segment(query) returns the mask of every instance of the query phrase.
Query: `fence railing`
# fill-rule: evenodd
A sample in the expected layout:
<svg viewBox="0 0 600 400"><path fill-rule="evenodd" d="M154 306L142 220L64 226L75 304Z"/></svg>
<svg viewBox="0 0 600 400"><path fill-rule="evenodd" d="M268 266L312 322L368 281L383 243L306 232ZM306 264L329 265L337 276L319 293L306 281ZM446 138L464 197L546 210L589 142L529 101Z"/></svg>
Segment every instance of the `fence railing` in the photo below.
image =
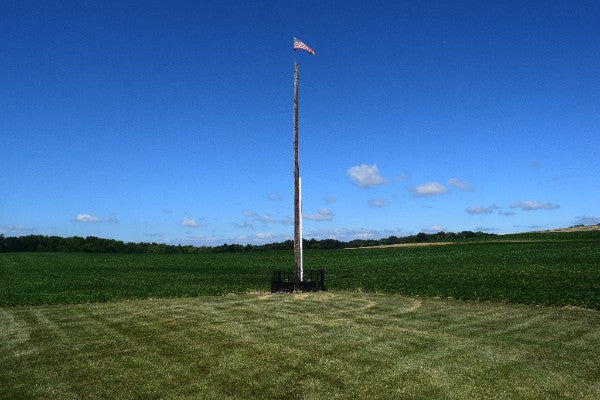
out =
<svg viewBox="0 0 600 400"><path fill-rule="evenodd" d="M271 293L280 293L293 292L294 290L295 276L294 270L273 270L271 280ZM320 269L316 270L305 270L303 274L303 279L300 283L300 287L302 292L317 291L322 291L326 290L325 286L324 269Z"/></svg>

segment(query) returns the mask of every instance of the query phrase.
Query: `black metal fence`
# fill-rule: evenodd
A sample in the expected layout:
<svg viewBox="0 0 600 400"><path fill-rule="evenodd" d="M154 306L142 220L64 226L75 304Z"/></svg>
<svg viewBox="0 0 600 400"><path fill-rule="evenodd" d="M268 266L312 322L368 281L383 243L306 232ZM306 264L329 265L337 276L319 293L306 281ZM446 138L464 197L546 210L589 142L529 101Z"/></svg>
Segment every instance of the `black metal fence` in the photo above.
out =
<svg viewBox="0 0 600 400"><path fill-rule="evenodd" d="M273 270L271 280L271 293L280 293L293 292L294 290L295 275L294 270ZM301 282L301 291L305 292L316 291L322 291L326 290L325 286L324 269L317 270L305 270L303 274L303 279Z"/></svg>

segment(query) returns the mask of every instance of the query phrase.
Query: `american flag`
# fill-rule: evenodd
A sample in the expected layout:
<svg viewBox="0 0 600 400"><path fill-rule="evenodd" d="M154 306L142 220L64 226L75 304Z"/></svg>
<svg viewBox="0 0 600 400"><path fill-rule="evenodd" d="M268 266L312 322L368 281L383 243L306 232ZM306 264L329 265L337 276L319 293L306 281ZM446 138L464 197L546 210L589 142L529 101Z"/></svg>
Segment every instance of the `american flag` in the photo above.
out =
<svg viewBox="0 0 600 400"><path fill-rule="evenodd" d="M298 39L294 37L294 52L296 49L300 49L305 50L311 54L315 55L315 51L305 44L305 43Z"/></svg>

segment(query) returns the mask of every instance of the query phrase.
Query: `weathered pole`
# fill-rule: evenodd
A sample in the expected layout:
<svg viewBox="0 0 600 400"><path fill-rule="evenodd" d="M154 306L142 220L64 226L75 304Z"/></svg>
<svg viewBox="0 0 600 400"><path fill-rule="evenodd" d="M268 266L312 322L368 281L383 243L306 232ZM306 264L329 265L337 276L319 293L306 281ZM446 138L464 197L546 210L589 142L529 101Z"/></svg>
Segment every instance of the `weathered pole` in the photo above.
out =
<svg viewBox="0 0 600 400"><path fill-rule="evenodd" d="M303 221L302 217L303 211L302 188L302 178L303 177L299 176L299 231L300 255L299 259L300 263L300 279L301 283L304 279L303 274Z"/></svg>
<svg viewBox="0 0 600 400"><path fill-rule="evenodd" d="M295 291L301 290L301 256L300 215L300 204L299 181L298 145L298 63L295 61L294 68L294 269L295 273L294 286Z"/></svg>

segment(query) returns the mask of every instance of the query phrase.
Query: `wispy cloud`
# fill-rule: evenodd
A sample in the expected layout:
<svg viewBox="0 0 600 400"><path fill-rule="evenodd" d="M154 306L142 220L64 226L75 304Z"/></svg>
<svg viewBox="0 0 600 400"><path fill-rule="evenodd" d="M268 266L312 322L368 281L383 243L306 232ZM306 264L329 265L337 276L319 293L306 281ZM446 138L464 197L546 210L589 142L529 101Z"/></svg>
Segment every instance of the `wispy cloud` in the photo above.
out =
<svg viewBox="0 0 600 400"><path fill-rule="evenodd" d="M495 210L499 208L497 205L491 205L486 207L470 206L465 209L465 212L469 214L492 214Z"/></svg>
<svg viewBox="0 0 600 400"><path fill-rule="evenodd" d="M99 217L88 214L81 214L81 213L76 215L74 219L75 222L82 223L108 223L115 224L119 222L119 220L115 217L114 216L108 217L99 218Z"/></svg>
<svg viewBox="0 0 600 400"><path fill-rule="evenodd" d="M255 218L257 221L265 223L265 224L275 222L275 220L270 214L266 213L258 215L255 215Z"/></svg>
<svg viewBox="0 0 600 400"><path fill-rule="evenodd" d="M327 204L331 204L336 202L337 200L336 196L327 196L323 197L323 199Z"/></svg>
<svg viewBox="0 0 600 400"><path fill-rule="evenodd" d="M530 225L526 228L533 230L539 230L543 228L544 228L544 226L538 225Z"/></svg>
<svg viewBox="0 0 600 400"><path fill-rule="evenodd" d="M544 166L540 163L536 161L533 161L529 163L529 167L533 169L539 169L543 167Z"/></svg>
<svg viewBox="0 0 600 400"><path fill-rule="evenodd" d="M368 200L368 204L372 207L377 208L381 208L389 206L389 204L390 204L388 200L384 198L375 198L377 199L372 199Z"/></svg>
<svg viewBox="0 0 600 400"><path fill-rule="evenodd" d="M553 203L546 203L535 201L523 201L519 202L511 203L510 208L517 209L521 209L525 211L540 210L548 210L557 209L561 207L557 204Z"/></svg>
<svg viewBox="0 0 600 400"><path fill-rule="evenodd" d="M384 178L380 174L378 167L375 164L371 165L363 164L358 166L354 166L348 169L347 172L350 177L355 184L360 187L364 188L368 188L376 185L380 185L386 182Z"/></svg>
<svg viewBox="0 0 600 400"><path fill-rule="evenodd" d="M261 242L278 242L288 240L292 239L291 238L291 236L286 234L277 234L269 232L260 232L255 234L255 239L256 239Z"/></svg>
<svg viewBox="0 0 600 400"><path fill-rule="evenodd" d="M275 224L288 225L293 224L293 219L290 217L282 219L280 218L275 218L268 213L259 214L255 212L251 211L244 211L244 216L250 218L254 221L264 224Z"/></svg>
<svg viewBox="0 0 600 400"><path fill-rule="evenodd" d="M248 229L248 228L251 229L253 228L253 224L251 222L247 221L243 221L242 223L233 223L233 226L237 228Z"/></svg>
<svg viewBox="0 0 600 400"><path fill-rule="evenodd" d="M412 189L413 195L424 197L428 196L439 195L447 193L447 189L442 185L437 182L428 182L430 183L425 183L417 186Z"/></svg>
<svg viewBox="0 0 600 400"><path fill-rule="evenodd" d="M166 234L161 232L149 232L142 234L146 237L151 238L152 242L163 243L169 243L169 240L166 239Z"/></svg>
<svg viewBox="0 0 600 400"><path fill-rule="evenodd" d="M194 219L187 217L183 217L182 222L181 220L181 225L185 227L206 227L206 224L202 223L199 222Z"/></svg>
<svg viewBox="0 0 600 400"><path fill-rule="evenodd" d="M475 229L476 231L485 232L489 232L498 230L497 228L489 227L476 226Z"/></svg>
<svg viewBox="0 0 600 400"><path fill-rule="evenodd" d="M575 225L593 225L600 224L600 217L599 217L577 216L574 222Z"/></svg>
<svg viewBox="0 0 600 400"><path fill-rule="evenodd" d="M410 175L406 173L398 173L400 174L396 175L396 179L401 181L405 181L409 179L410 177Z"/></svg>
<svg viewBox="0 0 600 400"><path fill-rule="evenodd" d="M144 236L154 238L163 238L165 235L165 233L159 232L147 232L149 233L144 233Z"/></svg>
<svg viewBox="0 0 600 400"><path fill-rule="evenodd" d="M302 215L303 219L318 221L327 221L332 220L334 214L333 213L330 209L326 208L322 208L316 213L310 214L306 214Z"/></svg>
<svg viewBox="0 0 600 400"><path fill-rule="evenodd" d="M269 239L273 238L273 234L271 233L257 233L256 236L256 238L261 239Z"/></svg>
<svg viewBox="0 0 600 400"><path fill-rule="evenodd" d="M281 202L282 201L282 197L281 193L277 192L272 192L267 195L269 201L277 202Z"/></svg>
<svg viewBox="0 0 600 400"><path fill-rule="evenodd" d="M81 223L95 223L99 222L99 218L95 216L93 216L89 214L77 214L75 218L75 221Z"/></svg>
<svg viewBox="0 0 600 400"><path fill-rule="evenodd" d="M204 235L193 235L188 237L183 240L184 243L199 245L213 245L219 243L221 240L214 236Z"/></svg>
<svg viewBox="0 0 600 400"><path fill-rule="evenodd" d="M448 180L447 184L461 190L468 191L474 191L473 187L469 184L465 182L455 178L452 178Z"/></svg>
<svg viewBox="0 0 600 400"><path fill-rule="evenodd" d="M8 236L19 236L28 235L36 233L36 229L27 227L20 225L0 225L0 234Z"/></svg>
<svg viewBox="0 0 600 400"><path fill-rule="evenodd" d="M438 225L432 225L432 226L425 228L424 228L421 230L425 233L435 233L440 232L445 230L446 229L442 226Z"/></svg>
<svg viewBox="0 0 600 400"><path fill-rule="evenodd" d="M499 211L498 214L504 216L512 216L516 215L516 212L509 210L505 210L507 211Z"/></svg>
<svg viewBox="0 0 600 400"><path fill-rule="evenodd" d="M305 237L310 237L318 240L327 239L334 239L342 241L349 241L357 239L375 239L392 236L405 236L408 234L400 229L378 230L363 228L354 229L352 228L337 228L335 229L326 229L309 231L305 233Z"/></svg>

